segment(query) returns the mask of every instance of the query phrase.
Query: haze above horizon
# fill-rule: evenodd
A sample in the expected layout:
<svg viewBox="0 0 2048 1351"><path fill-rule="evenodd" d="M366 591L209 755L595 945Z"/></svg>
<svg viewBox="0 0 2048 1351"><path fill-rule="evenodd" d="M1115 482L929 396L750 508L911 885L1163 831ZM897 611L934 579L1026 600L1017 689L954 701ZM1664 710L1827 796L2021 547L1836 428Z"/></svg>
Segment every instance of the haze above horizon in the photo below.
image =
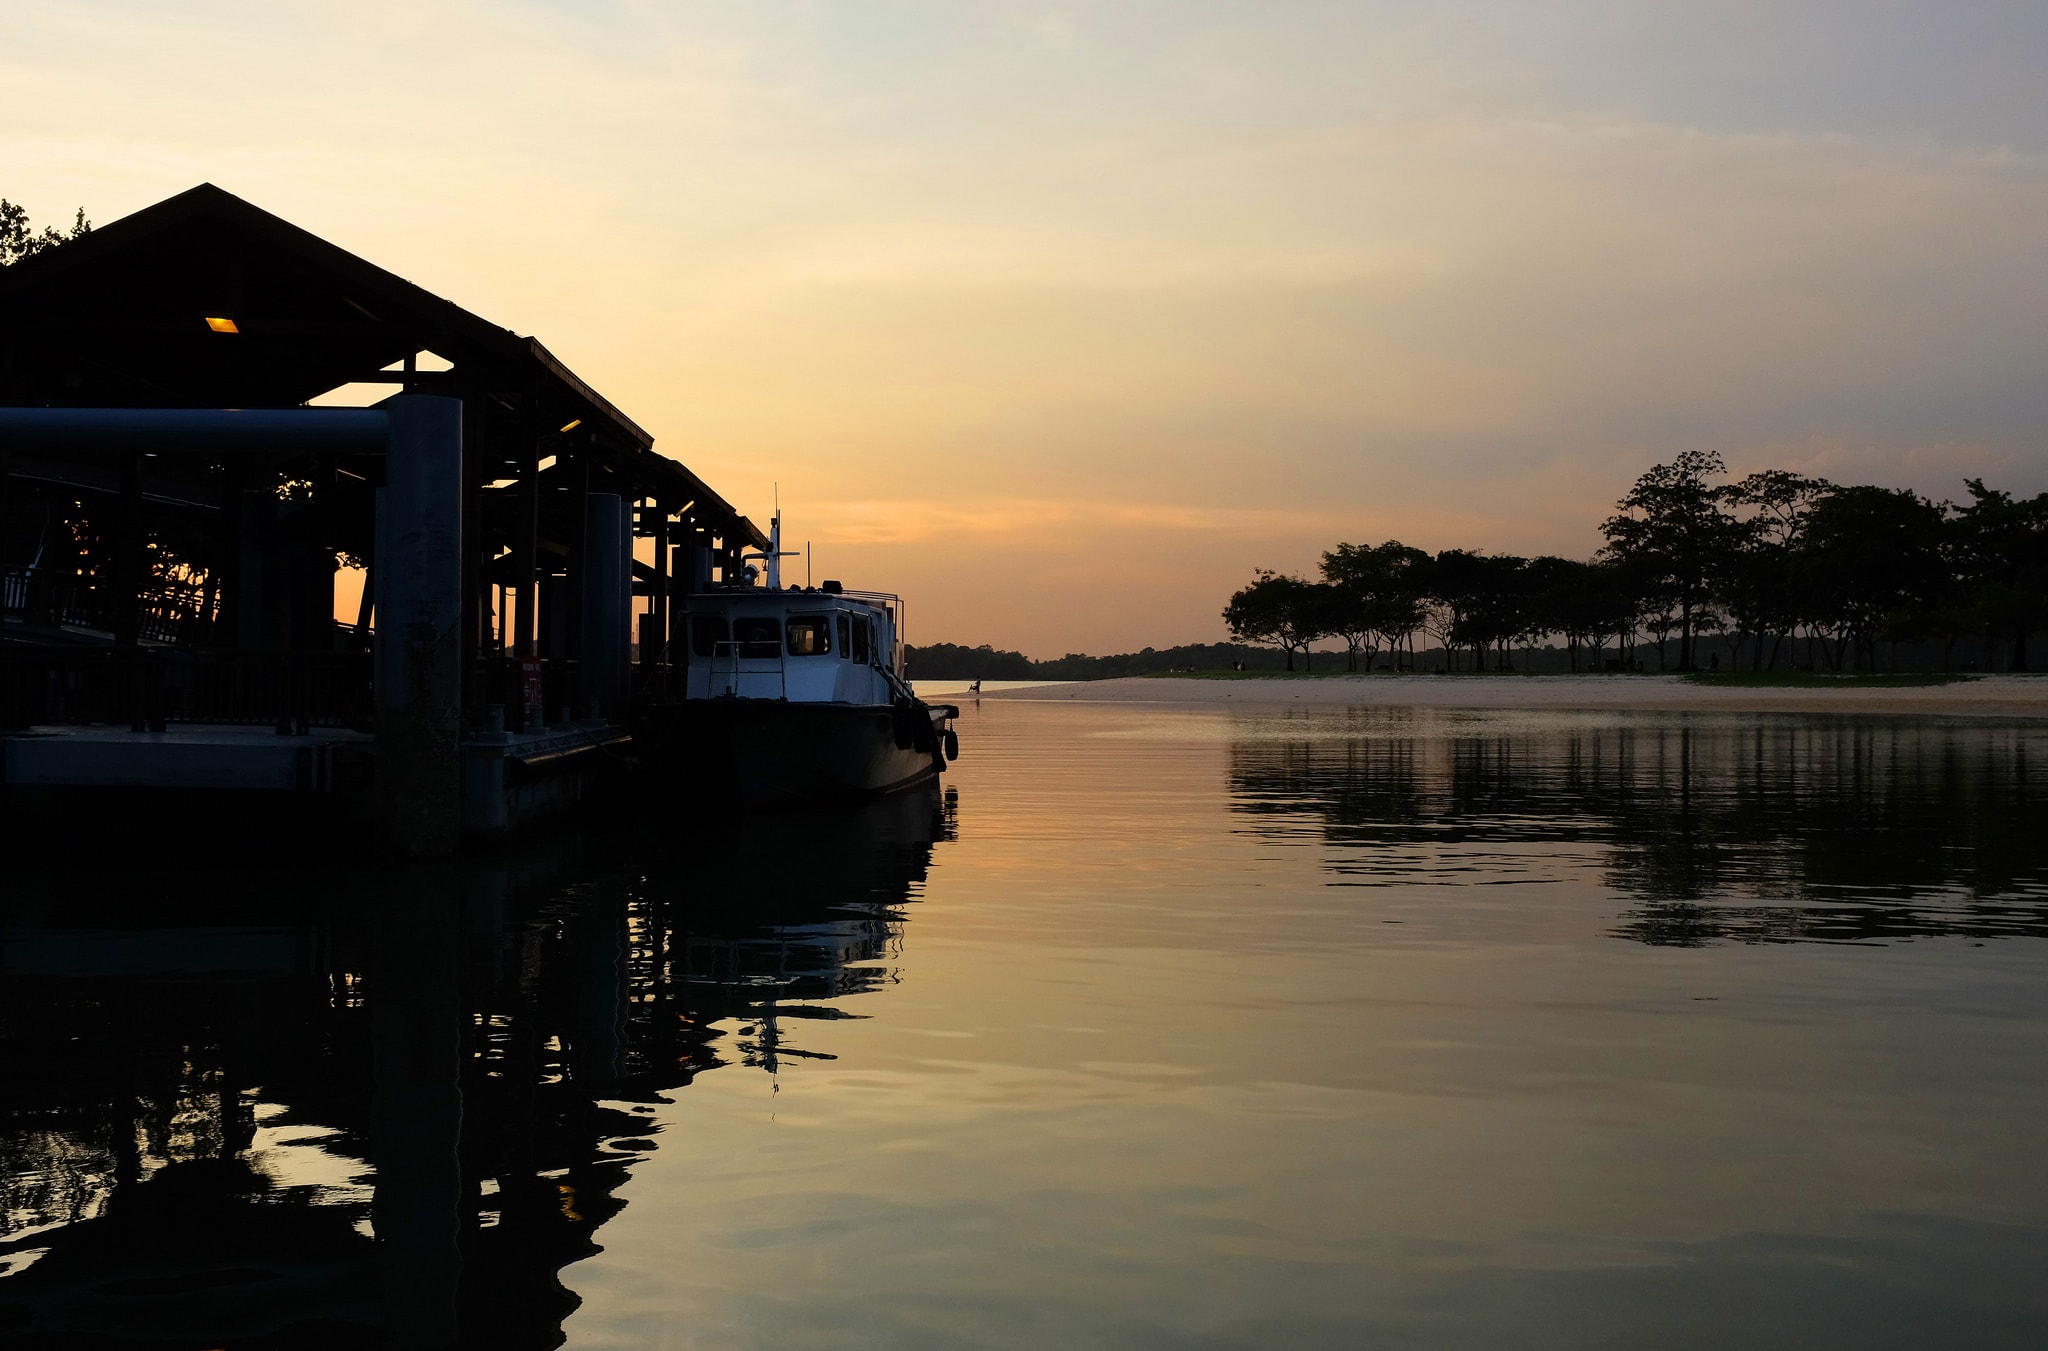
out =
<svg viewBox="0 0 2048 1351"><path fill-rule="evenodd" d="M791 540L816 544L816 573L911 596L914 642L988 643L1041 657L1222 639L1221 602L1259 566L1303 570L1338 540L1590 555L1599 521L1640 470L1683 449L1718 449L1737 473L1767 465L1955 497L1966 474L2024 493L2048 489L2048 96L2048 11L2034 4L1274 3L857 4L451 3L31 0L0 13L0 192L53 225L82 205L100 223L210 180L494 320L535 335L758 520L779 481Z"/></svg>

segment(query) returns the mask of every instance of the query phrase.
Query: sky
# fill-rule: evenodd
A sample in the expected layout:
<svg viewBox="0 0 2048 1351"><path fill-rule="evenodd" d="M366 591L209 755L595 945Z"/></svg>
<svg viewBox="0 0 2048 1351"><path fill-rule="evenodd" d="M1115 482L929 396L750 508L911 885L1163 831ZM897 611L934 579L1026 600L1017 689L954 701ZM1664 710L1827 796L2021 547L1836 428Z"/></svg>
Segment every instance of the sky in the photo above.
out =
<svg viewBox="0 0 2048 1351"><path fill-rule="evenodd" d="M573 0L180 0L12 0L0 8L0 192L43 222L112 219L207 180L548 346L757 521L779 491L789 540L812 547L815 576L908 596L912 642L988 643L1041 657L1223 639L1222 603L1260 567L1306 572L1339 540L1590 556L1600 520L1641 470L1684 449L1718 450L1737 472L1769 465L1957 498L1967 475L2030 494L2048 484L2048 6L2035 3L1263 0L1258 3Z"/></svg>

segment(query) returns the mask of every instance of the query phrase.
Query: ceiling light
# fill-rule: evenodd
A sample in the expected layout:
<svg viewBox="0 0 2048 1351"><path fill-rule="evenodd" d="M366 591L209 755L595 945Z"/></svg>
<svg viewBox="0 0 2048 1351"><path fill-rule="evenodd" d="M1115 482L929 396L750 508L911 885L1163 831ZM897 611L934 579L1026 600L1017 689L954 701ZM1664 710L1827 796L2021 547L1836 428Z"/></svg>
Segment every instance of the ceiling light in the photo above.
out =
<svg viewBox="0 0 2048 1351"><path fill-rule="evenodd" d="M206 317L205 322L213 332L231 334L240 333L234 320L222 317Z"/></svg>
<svg viewBox="0 0 2048 1351"><path fill-rule="evenodd" d="M565 433L572 430L581 425L582 419L578 418L573 420L559 429L560 431Z"/></svg>

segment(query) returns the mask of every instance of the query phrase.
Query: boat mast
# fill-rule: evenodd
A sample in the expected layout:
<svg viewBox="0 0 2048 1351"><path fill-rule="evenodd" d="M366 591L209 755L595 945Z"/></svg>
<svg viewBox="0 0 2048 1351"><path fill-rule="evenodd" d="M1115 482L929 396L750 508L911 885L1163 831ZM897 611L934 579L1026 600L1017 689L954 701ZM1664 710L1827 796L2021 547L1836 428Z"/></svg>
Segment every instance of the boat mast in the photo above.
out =
<svg viewBox="0 0 2048 1351"><path fill-rule="evenodd" d="M769 591L781 590L780 561L783 556L796 556L794 551L784 552L780 546L781 518L779 504L779 483L776 487L775 507L771 522L767 551L759 554L747 553L741 556L746 561L761 560L765 565L765 580Z"/></svg>

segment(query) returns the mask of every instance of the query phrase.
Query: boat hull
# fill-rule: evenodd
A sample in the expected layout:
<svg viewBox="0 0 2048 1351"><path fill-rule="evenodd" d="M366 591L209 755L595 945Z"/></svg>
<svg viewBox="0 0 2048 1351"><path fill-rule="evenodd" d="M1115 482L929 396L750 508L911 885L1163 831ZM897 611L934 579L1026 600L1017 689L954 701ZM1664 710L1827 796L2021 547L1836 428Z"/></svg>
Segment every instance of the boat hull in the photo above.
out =
<svg viewBox="0 0 2048 1351"><path fill-rule="evenodd" d="M896 791L930 779L944 768L942 713L920 704L904 707L786 702L780 700L723 698L672 703L644 710L635 729L636 749L644 769L660 783L691 796L735 798L747 807L850 799Z"/></svg>

